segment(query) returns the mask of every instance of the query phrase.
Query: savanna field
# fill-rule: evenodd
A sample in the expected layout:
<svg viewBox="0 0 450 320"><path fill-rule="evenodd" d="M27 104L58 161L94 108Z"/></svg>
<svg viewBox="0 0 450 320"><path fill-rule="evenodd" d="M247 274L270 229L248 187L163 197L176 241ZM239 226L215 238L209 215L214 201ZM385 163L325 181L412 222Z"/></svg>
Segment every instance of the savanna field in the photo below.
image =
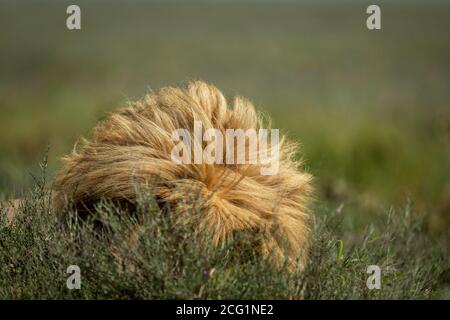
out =
<svg viewBox="0 0 450 320"><path fill-rule="evenodd" d="M442 1L382 1L382 30L368 31L365 24L367 2L271 2L161 2L77 1L82 9L82 31L68 31L65 26L67 1L0 1L0 201L19 196L27 198L11 226L1 214L0 231L0 299L297 299L450 299L450 293L450 74L450 3ZM302 145L298 156L304 158L304 169L314 175L315 196L313 205L312 238L309 261L305 270L281 270L247 248L254 239L236 239L217 249L204 240L191 237L194 226L188 222L174 227L170 217L163 215L150 194L145 195L136 216L129 217L111 203L100 203L96 215L109 226L99 234L94 221L78 224L72 216L62 222L57 220L49 205L52 179L61 164L58 158L70 152L75 141L88 132L106 113L163 86L180 84L191 79L202 79L217 85L229 96L242 95L251 99L258 109L272 117L274 126ZM82 290L66 289L66 267L77 264L83 271ZM377 265L382 269L381 289L369 290L366 285L368 265ZM142 237L130 247L126 231L138 227Z"/></svg>

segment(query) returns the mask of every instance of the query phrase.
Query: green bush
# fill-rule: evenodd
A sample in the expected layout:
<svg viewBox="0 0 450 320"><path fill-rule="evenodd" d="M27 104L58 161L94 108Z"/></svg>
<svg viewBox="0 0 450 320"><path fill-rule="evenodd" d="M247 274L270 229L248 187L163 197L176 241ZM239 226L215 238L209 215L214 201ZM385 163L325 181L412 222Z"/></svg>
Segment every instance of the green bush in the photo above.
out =
<svg viewBox="0 0 450 320"><path fill-rule="evenodd" d="M421 219L411 212L409 205L399 212L391 210L384 221L377 221L367 226L364 232L358 232L342 222L346 211L316 207L309 263L303 271L288 270L287 266L274 265L269 257L265 257L253 249L254 239L237 235L218 249L208 241L208 235L196 234L194 225L187 221L176 219L173 211L159 209L151 194L141 200L137 214L131 216L107 201L97 204L96 213L86 220L80 220L74 213L61 220L50 208L50 194L45 190L45 178L38 178L35 186L11 224L7 224L4 213L0 225L0 299L297 299L409 299L448 298L449 268L445 239L432 239L422 227ZM81 290L69 290L66 286L68 265L78 265L81 270ZM374 264L382 269L380 290L367 288L367 267Z"/></svg>

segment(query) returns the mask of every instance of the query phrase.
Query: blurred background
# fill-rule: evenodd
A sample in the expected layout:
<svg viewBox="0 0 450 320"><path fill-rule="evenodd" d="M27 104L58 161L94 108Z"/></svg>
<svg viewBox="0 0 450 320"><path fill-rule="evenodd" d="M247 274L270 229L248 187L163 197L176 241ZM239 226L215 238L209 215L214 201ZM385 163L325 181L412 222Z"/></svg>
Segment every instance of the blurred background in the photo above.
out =
<svg viewBox="0 0 450 320"><path fill-rule="evenodd" d="M402 206L410 199L418 213L427 213L427 224L432 232L448 232L450 224L450 3L441 1L304 1L89 1L8 1L0 0L0 192L4 198L23 195L32 183L31 175L39 171L38 164L49 146L49 179L60 166L58 158L71 151L76 138L88 134L90 129L105 113L123 105L129 99L137 99L162 86L177 85L192 79L203 79L216 85L230 97L237 94L250 98L258 108L273 117L275 127L302 143L301 153L307 169L316 176L317 203L348 210L348 223L364 226L368 219L385 214L391 206ZM81 7L82 31L69 31L66 27L66 6L75 3ZM382 29L370 32L366 27L366 9L369 4L380 4Z"/></svg>

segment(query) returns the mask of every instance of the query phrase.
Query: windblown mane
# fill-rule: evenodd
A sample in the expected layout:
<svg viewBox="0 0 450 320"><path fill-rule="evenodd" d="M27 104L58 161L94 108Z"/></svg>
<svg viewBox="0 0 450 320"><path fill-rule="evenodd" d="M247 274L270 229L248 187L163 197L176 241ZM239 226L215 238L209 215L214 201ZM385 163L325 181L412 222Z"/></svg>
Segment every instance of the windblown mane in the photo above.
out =
<svg viewBox="0 0 450 320"><path fill-rule="evenodd" d="M95 203L105 198L127 204L131 211L138 200L138 190L151 188L159 204L170 204L173 214L191 214L200 231L208 229L216 245L224 241L236 231L245 232L264 232L268 235L262 245L265 252L274 252L278 257L305 260L307 253L309 235L308 222L308 204L311 192L311 175L300 170L300 161L296 159L297 146L281 138L278 171L275 175L260 175L261 164L176 164L171 158L171 152L176 144L171 137L173 131L182 127L192 132L195 121L201 121L204 129L215 128L225 133L225 129L260 129L263 123L251 102L241 97L233 98L230 109L224 95L216 87L197 80L182 88L170 87L163 88L156 93L148 95L142 100L130 103L128 107L111 113L94 128L90 139L85 139L74 149L73 153L63 158L64 165L55 180L53 202L57 212L64 213L69 202L80 212L89 213ZM199 206L198 214L193 213L193 206Z"/></svg>

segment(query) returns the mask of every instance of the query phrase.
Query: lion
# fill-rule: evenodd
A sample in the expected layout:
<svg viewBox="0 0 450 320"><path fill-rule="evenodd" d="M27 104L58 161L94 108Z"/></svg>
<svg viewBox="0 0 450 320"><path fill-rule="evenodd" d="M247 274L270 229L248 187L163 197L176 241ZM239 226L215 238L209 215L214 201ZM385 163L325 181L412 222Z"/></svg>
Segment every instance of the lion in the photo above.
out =
<svg viewBox="0 0 450 320"><path fill-rule="evenodd" d="M0 212L4 212L6 215L6 222L7 224L11 224L17 212L23 204L23 199L17 198L13 199L9 199L9 200L2 203L0 203Z"/></svg>
<svg viewBox="0 0 450 320"><path fill-rule="evenodd" d="M302 161L298 159L298 146L283 136L278 146L278 171L271 175L261 175L261 163L179 163L173 160L172 153L177 144L173 137L173 132L181 128L193 132L195 122L200 122L205 130L214 128L225 134L228 129L257 130L264 127L264 118L249 100L238 96L228 101L217 87L202 81L192 81L181 87L165 87L108 115L94 127L89 138L81 140L74 148L72 153L62 158L63 164L52 185L52 202L56 214L64 215L70 206L83 216L89 216L94 210L95 204L105 199L116 202L131 212L136 209L142 190L151 191L161 208L171 207L170 213L191 218L200 233L204 232L209 234L213 243L219 245L237 233L249 233L262 232L266 235L259 245L264 253L273 255L277 260L298 261L304 265L308 254L311 215L310 206L312 191L312 175L302 170ZM228 150L225 146L222 151L225 158L237 156L227 154ZM192 207L197 207L200 213L194 214ZM244 147L249 148L249 142L246 138Z"/></svg>

